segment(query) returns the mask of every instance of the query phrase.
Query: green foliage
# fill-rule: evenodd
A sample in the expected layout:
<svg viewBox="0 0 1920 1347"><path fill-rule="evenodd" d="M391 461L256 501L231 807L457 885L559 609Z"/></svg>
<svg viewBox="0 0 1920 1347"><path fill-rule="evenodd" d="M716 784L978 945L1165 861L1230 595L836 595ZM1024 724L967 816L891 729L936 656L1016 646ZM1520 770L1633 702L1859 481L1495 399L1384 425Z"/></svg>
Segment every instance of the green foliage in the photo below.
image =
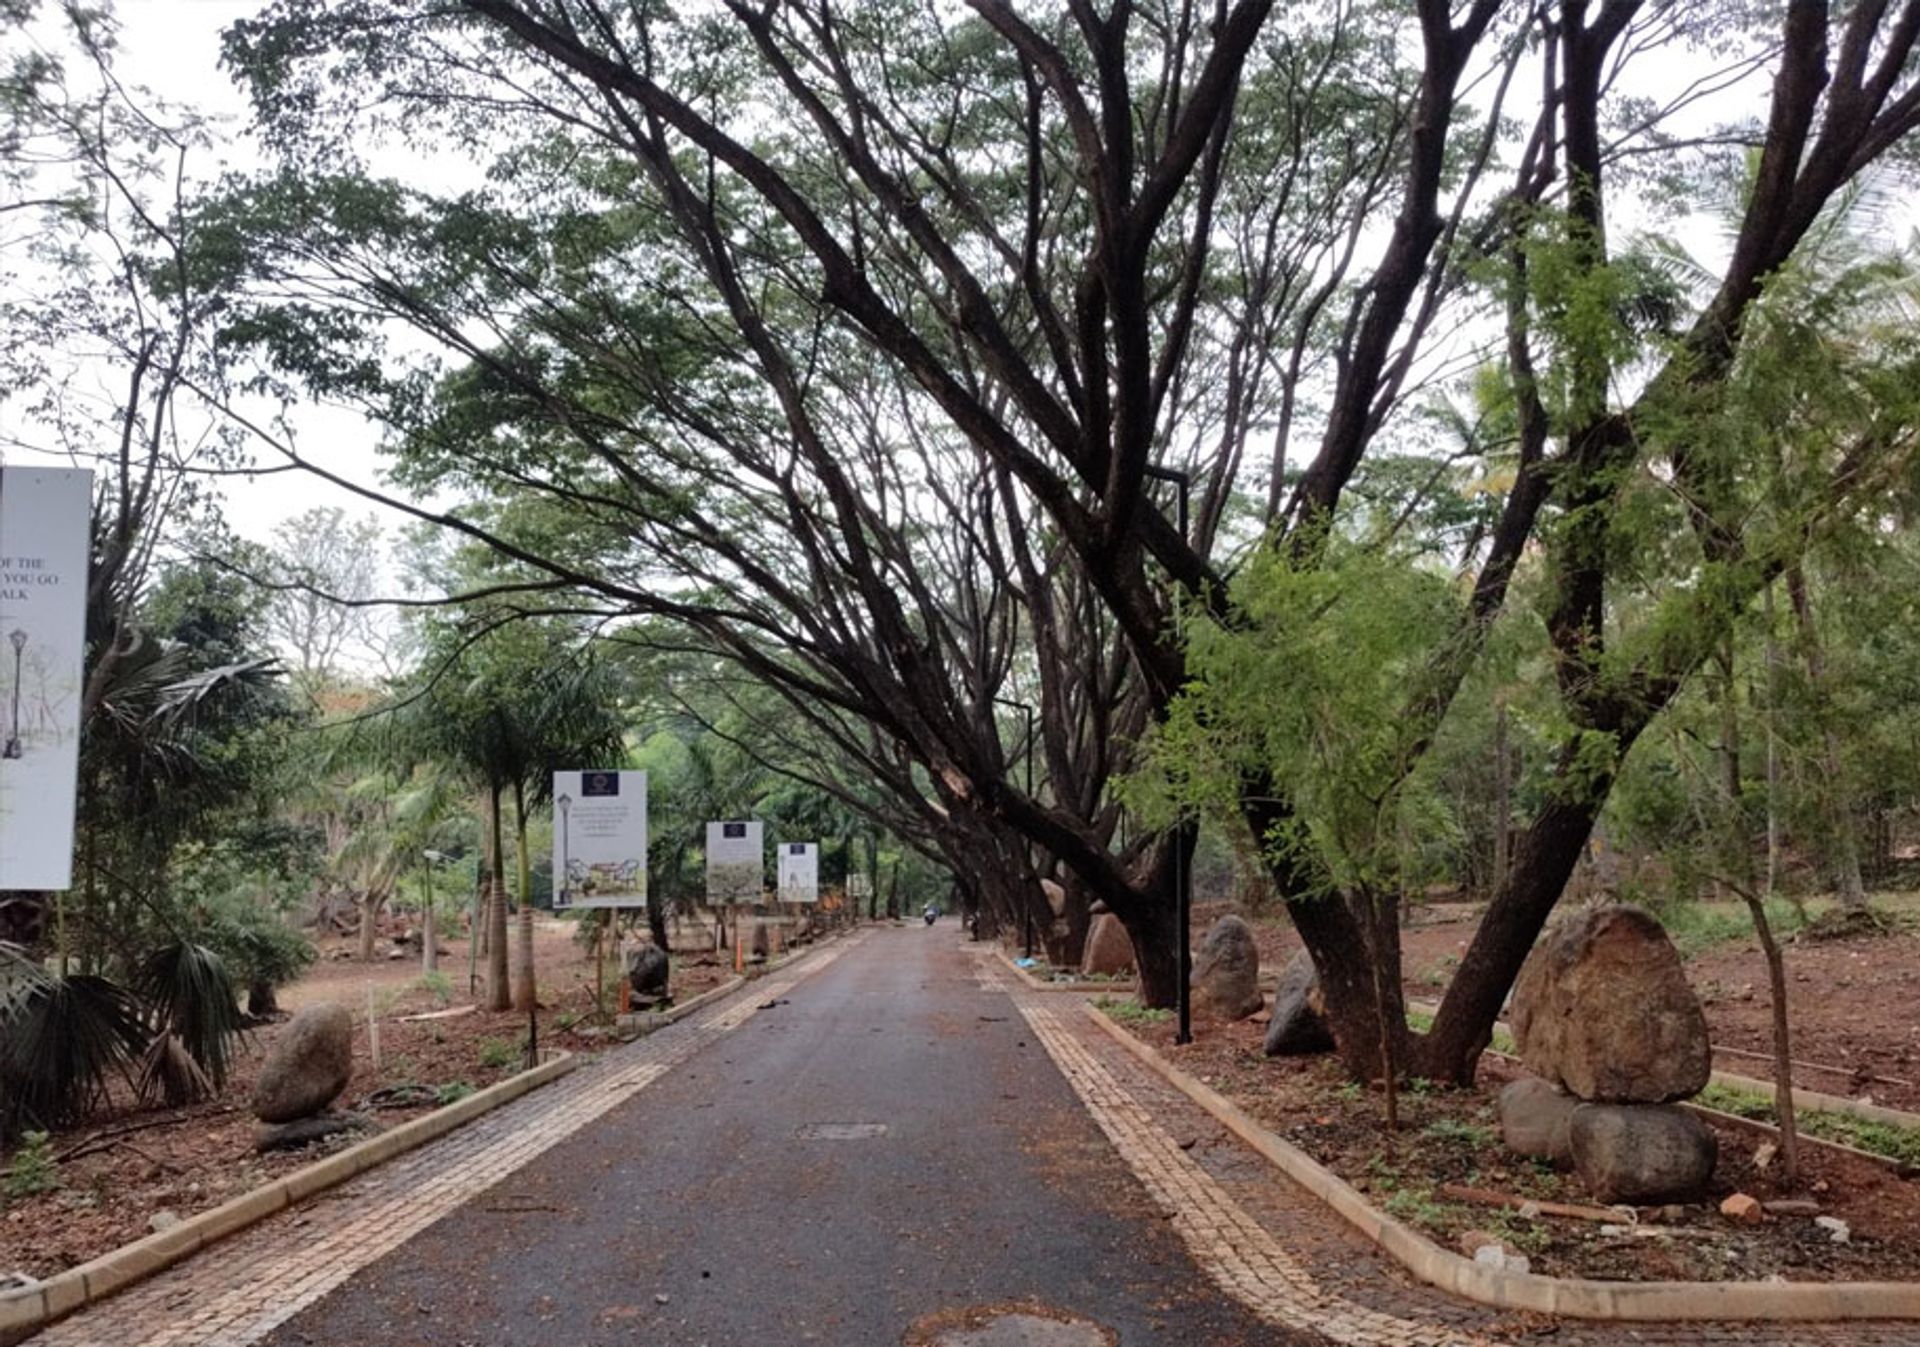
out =
<svg viewBox="0 0 1920 1347"><path fill-rule="evenodd" d="M522 1046L508 1039L489 1037L481 1040L478 1046L478 1061L481 1066L493 1069L501 1069L512 1066L521 1060L524 1054Z"/></svg>
<svg viewBox="0 0 1920 1347"><path fill-rule="evenodd" d="M1478 1150L1494 1145L1494 1132L1486 1126L1452 1118L1441 1118L1427 1125L1422 1131L1423 1136L1436 1141L1460 1145Z"/></svg>
<svg viewBox="0 0 1920 1347"><path fill-rule="evenodd" d="M25 976L12 974L15 991L0 1000L0 1137L27 1127L54 1128L71 1123L104 1097L109 1076L117 1072L125 1075L149 1041L138 1004L130 993L105 978L86 974Z"/></svg>
<svg viewBox="0 0 1920 1347"><path fill-rule="evenodd" d="M138 967L132 988L148 1009L156 1032L176 1038L217 1089L225 1084L232 1047L241 1029L235 989L219 956L203 946L182 942L154 949Z"/></svg>
<svg viewBox="0 0 1920 1347"><path fill-rule="evenodd" d="M1173 1013L1165 1008L1152 1008L1143 1006L1131 998L1124 999L1101 995L1093 999L1094 1007L1118 1022L1131 1025L1152 1025L1167 1022Z"/></svg>
<svg viewBox="0 0 1920 1347"><path fill-rule="evenodd" d="M440 1084L434 1091L437 1106L442 1107L456 1102L477 1092L477 1087L466 1081L462 1080Z"/></svg>
<svg viewBox="0 0 1920 1347"><path fill-rule="evenodd" d="M20 1143L6 1169L0 1176L0 1194L13 1200L51 1191L60 1185L58 1167L53 1155L49 1132L42 1130L28 1130L21 1134Z"/></svg>
<svg viewBox="0 0 1920 1347"><path fill-rule="evenodd" d="M1295 806L1282 832L1262 840L1271 853L1304 860L1325 879L1323 890L1397 890L1420 868L1411 838L1426 832L1445 804L1417 770L1422 736L1403 714L1410 688L1418 688L1432 653L1458 622L1458 601L1445 582L1389 548L1360 547L1333 540L1319 564L1298 566L1279 553L1256 553L1235 580L1234 597L1242 622L1231 628L1195 619L1188 631L1190 682L1167 719L1150 737L1144 766L1126 783L1126 799L1151 824L1164 824L1180 813L1198 808L1232 820L1246 774L1263 773Z"/></svg>
<svg viewBox="0 0 1920 1347"><path fill-rule="evenodd" d="M415 982L416 987L430 994L440 1005L445 1006L452 1000L452 981L446 973L438 970L433 970L422 974Z"/></svg>
<svg viewBox="0 0 1920 1347"><path fill-rule="evenodd" d="M1796 1125L1803 1134L1843 1144L1920 1168L1920 1127L1908 1127L1827 1110L1807 1108L1803 1105L1795 1108ZM1695 1097L1700 1105L1745 1118L1771 1123L1775 1121L1772 1095L1714 1082Z"/></svg>

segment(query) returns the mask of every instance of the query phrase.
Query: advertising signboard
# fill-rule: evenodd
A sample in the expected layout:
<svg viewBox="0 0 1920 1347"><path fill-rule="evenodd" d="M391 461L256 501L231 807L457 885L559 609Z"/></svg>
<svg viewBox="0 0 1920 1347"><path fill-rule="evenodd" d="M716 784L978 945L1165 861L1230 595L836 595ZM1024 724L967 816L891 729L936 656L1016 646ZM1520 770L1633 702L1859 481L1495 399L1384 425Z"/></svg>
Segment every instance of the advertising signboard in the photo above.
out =
<svg viewBox="0 0 1920 1347"><path fill-rule="evenodd" d="M556 908L644 907L647 894L647 774L643 771L565 771L554 773L554 904Z"/></svg>
<svg viewBox="0 0 1920 1347"><path fill-rule="evenodd" d="M760 821L709 821L706 826L706 894L709 905L753 904L761 901L764 887L764 829Z"/></svg>
<svg viewBox="0 0 1920 1347"><path fill-rule="evenodd" d="M818 898L818 847L812 843L782 843L779 849L778 882L778 900L782 903L815 903Z"/></svg>
<svg viewBox="0 0 1920 1347"><path fill-rule="evenodd" d="M91 507L91 473L86 470L0 467L0 890L53 891L71 887L82 694Z"/></svg>

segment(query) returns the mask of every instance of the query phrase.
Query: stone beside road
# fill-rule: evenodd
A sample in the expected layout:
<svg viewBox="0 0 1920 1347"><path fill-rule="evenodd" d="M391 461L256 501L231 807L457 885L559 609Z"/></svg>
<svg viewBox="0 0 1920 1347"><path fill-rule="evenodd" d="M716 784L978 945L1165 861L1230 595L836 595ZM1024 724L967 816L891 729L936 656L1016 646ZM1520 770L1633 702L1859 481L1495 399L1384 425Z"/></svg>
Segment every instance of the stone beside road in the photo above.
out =
<svg viewBox="0 0 1920 1347"><path fill-rule="evenodd" d="M1191 982L1193 1011L1227 1020L1241 1020L1263 1009L1264 998L1258 985L1259 959L1257 945L1251 929L1242 918L1229 914L1216 921L1207 933L1195 958Z"/></svg>
<svg viewBox="0 0 1920 1347"><path fill-rule="evenodd" d="M344 1091L352 1072L353 1020L346 1007L336 1002L322 1002L296 1013L272 1048L254 1086L250 1103L255 1117L268 1124L290 1123L320 1113Z"/></svg>
<svg viewBox="0 0 1920 1347"><path fill-rule="evenodd" d="M1108 911L1095 916L1086 941L1082 964L1082 973L1090 975L1115 975L1134 971L1135 963L1131 940L1117 916Z"/></svg>
<svg viewBox="0 0 1920 1347"><path fill-rule="evenodd" d="M1578 912L1551 927L1522 969L1514 991L1510 1022L1520 1055L1530 1070L1582 1099L1602 1103L1666 1103L1690 1097L1706 1085L1712 1068L1707 1022L1697 997L1686 981L1679 954L1654 916L1631 905L1609 905Z"/></svg>
<svg viewBox="0 0 1920 1347"><path fill-rule="evenodd" d="M1570 1127L1573 1114L1581 1105L1581 1101L1537 1077L1526 1077L1511 1082L1500 1090L1496 1105L1503 1140L1508 1148L1522 1155L1560 1165L1570 1164L1572 1157Z"/></svg>
<svg viewBox="0 0 1920 1347"><path fill-rule="evenodd" d="M1675 1106L1581 1104L1570 1115L1569 1138L1574 1168L1597 1200L1607 1203L1646 1203L1701 1190L1711 1177L1717 1158L1717 1141L1711 1129L1695 1114Z"/></svg>
<svg viewBox="0 0 1920 1347"><path fill-rule="evenodd" d="M1282 972L1277 987L1264 1045L1265 1056L1308 1055L1331 1051L1336 1046L1326 1020L1324 1002L1315 967L1308 952L1303 949L1296 952Z"/></svg>

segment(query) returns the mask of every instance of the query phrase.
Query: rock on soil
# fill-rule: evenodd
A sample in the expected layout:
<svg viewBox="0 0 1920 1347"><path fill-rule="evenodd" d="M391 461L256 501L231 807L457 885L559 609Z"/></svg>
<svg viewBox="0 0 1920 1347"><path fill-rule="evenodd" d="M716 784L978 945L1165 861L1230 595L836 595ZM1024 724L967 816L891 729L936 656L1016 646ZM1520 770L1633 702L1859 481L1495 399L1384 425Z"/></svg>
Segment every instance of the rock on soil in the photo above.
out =
<svg viewBox="0 0 1920 1347"><path fill-rule="evenodd" d="M264 1123L286 1123L320 1112L344 1090L353 1069L353 1021L349 1010L338 1002L322 1002L304 1009L294 1016L273 1046L251 1092L252 1113Z"/></svg>
<svg viewBox="0 0 1920 1347"><path fill-rule="evenodd" d="M1335 1045L1325 1018L1325 1006L1315 967L1307 951L1303 949L1294 954L1280 975L1264 1045L1265 1056L1306 1055L1330 1051Z"/></svg>
<svg viewBox="0 0 1920 1347"><path fill-rule="evenodd" d="M1134 955L1131 940L1117 916L1107 911L1095 917L1087 938L1082 963L1082 973L1112 975L1134 971Z"/></svg>
<svg viewBox="0 0 1920 1347"><path fill-rule="evenodd" d="M1258 985L1259 958L1253 931L1241 917L1229 914L1218 919L1207 933L1195 959L1191 982L1193 1007L1196 1012L1211 1013L1225 1020L1241 1020L1261 1010L1265 1002Z"/></svg>
<svg viewBox="0 0 1920 1347"><path fill-rule="evenodd" d="M1573 1114L1582 1102L1538 1077L1523 1077L1504 1086L1497 1097L1497 1111L1504 1143L1519 1154L1561 1165L1569 1163L1572 1158L1570 1127Z"/></svg>
<svg viewBox="0 0 1920 1347"><path fill-rule="evenodd" d="M1510 1022L1521 1057L1532 1071L1585 1100L1609 1103L1662 1103L1690 1097L1706 1085L1712 1068L1707 1022L1698 999L1688 984L1678 954L1657 920L1640 907L1613 904L1576 913L1551 927L1523 967L1515 988Z"/></svg>
<svg viewBox="0 0 1920 1347"><path fill-rule="evenodd" d="M287 1123L265 1125L256 1130L254 1149L259 1153L300 1148L345 1132L378 1130L373 1120L361 1114L345 1113L325 1113Z"/></svg>
<svg viewBox="0 0 1920 1347"><path fill-rule="evenodd" d="M633 993L643 998L658 998L666 995L668 990L670 963L669 956L656 945L647 942L626 954L626 974Z"/></svg>
<svg viewBox="0 0 1920 1347"><path fill-rule="evenodd" d="M1576 1172L1597 1200L1607 1203L1656 1203L1693 1195L1703 1188L1715 1170L1719 1146L1712 1130L1695 1114L1675 1106L1582 1104L1573 1111L1569 1126L1570 1148Z"/></svg>

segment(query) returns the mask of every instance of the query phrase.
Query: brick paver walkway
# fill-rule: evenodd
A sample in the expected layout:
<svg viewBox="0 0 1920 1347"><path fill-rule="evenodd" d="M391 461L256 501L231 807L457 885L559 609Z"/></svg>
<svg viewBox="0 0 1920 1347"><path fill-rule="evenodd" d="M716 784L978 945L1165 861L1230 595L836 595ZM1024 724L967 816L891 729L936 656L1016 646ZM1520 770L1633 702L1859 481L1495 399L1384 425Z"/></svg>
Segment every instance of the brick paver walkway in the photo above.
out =
<svg viewBox="0 0 1920 1347"><path fill-rule="evenodd" d="M273 1218L29 1339L35 1347L246 1347L363 1268L588 1125L747 1020L862 939L858 936L818 950L695 1015L634 1044L618 1048L563 1078L313 1200Z"/></svg>
<svg viewBox="0 0 1920 1347"><path fill-rule="evenodd" d="M1466 1302L1414 1280L1395 1262L1111 1040L1087 1018L1084 998L1020 988L984 955L979 977L1006 990L1043 1046L1207 1274L1220 1288L1270 1324L1315 1330L1344 1347L1417 1347L1550 1341L1558 1347L1687 1347L1697 1344L1738 1344L1742 1347L1920 1347L1920 1323L1826 1324L1660 1323L1595 1323L1504 1312Z"/></svg>

